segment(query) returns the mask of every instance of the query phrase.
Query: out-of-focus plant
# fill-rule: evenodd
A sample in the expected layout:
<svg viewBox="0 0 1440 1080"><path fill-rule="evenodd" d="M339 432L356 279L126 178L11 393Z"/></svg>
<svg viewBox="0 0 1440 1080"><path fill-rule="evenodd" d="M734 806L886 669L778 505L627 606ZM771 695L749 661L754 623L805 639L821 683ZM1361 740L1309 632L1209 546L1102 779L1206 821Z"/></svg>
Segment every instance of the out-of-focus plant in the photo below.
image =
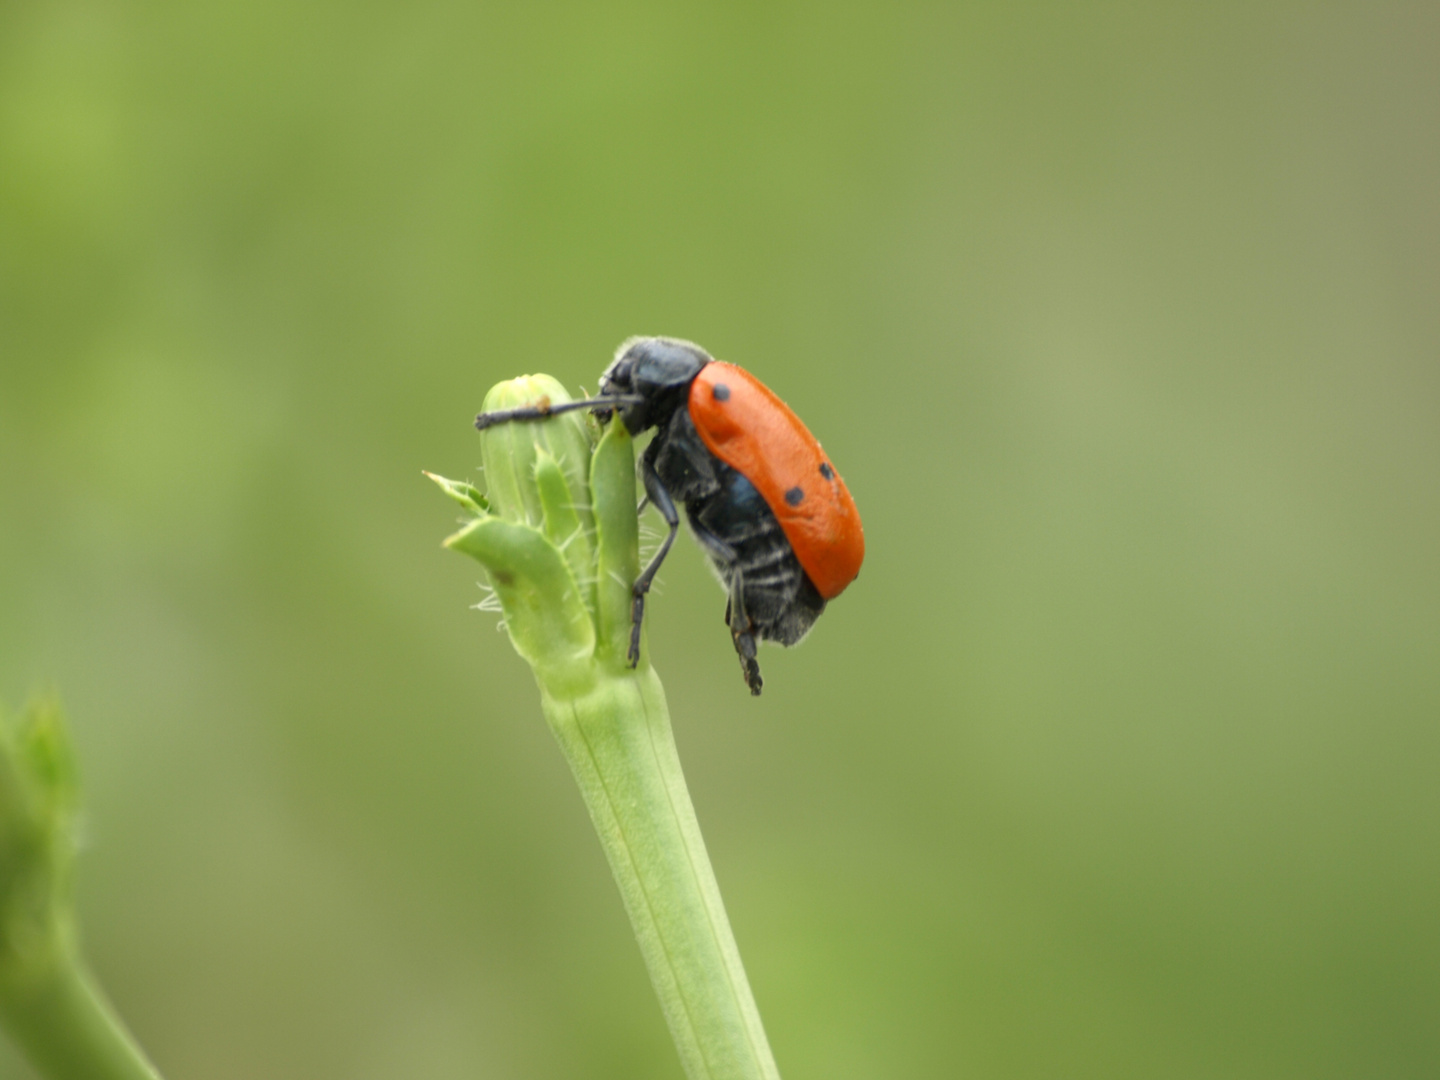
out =
<svg viewBox="0 0 1440 1080"><path fill-rule="evenodd" d="M540 421L497 424L481 432L487 495L465 483L431 477L474 517L444 545L480 560L488 572L515 648L531 665L540 689L543 712L579 785L614 875L685 1070L692 1080L751 1080L779 1077L719 894L677 756L665 696L643 640L637 666L627 660L631 629L632 585L639 573L638 517L633 442L617 416L599 434L594 420L574 411ZM499 384L485 398L485 411L572 400L556 380L539 374Z"/></svg>
<svg viewBox="0 0 1440 1080"><path fill-rule="evenodd" d="M41 1074L53 1080L158 1080L158 1075L99 990L81 955L70 894L79 793L74 761L61 709L52 698L33 701L13 722L0 713L0 1022Z"/></svg>

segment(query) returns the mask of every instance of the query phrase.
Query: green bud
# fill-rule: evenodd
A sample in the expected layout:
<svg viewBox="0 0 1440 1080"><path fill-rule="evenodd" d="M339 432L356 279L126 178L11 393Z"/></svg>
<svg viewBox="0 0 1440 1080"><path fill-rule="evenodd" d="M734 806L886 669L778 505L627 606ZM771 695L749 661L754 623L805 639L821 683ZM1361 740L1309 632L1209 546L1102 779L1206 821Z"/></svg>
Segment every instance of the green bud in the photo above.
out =
<svg viewBox="0 0 1440 1080"><path fill-rule="evenodd" d="M480 432L487 494L466 483L426 474L475 517L444 544L482 562L499 599L512 643L531 665L548 695L566 699L588 692L603 671L616 672L628 665L632 584L638 575L638 526L633 441L618 418L612 419L597 442L595 421L580 410L545 418L497 424ZM485 398L485 412L573 400L561 385L547 375L533 375L498 384Z"/></svg>
<svg viewBox="0 0 1440 1080"><path fill-rule="evenodd" d="M589 461L594 445L585 415L577 410L542 421L524 421L496 425L481 432L482 459L492 512L511 521L520 521L538 527L543 521L543 508L535 478L538 452L543 450L558 463L572 493L585 495ZM486 396L482 411L490 412L545 403L560 404L572 400L561 383L546 375L522 376L496 385ZM587 525L593 533L593 524L587 521Z"/></svg>
<svg viewBox="0 0 1440 1080"><path fill-rule="evenodd" d="M76 769L63 715L55 699L34 700L15 722L0 714L0 1025L32 1063L36 1076L103 1080L159 1080L159 1076L93 980L81 958L71 898L78 800Z"/></svg>
<svg viewBox="0 0 1440 1080"><path fill-rule="evenodd" d="M26 978L63 957L70 944L70 889L78 799L75 765L62 713L54 699L32 701L15 723L0 715L0 982Z"/></svg>

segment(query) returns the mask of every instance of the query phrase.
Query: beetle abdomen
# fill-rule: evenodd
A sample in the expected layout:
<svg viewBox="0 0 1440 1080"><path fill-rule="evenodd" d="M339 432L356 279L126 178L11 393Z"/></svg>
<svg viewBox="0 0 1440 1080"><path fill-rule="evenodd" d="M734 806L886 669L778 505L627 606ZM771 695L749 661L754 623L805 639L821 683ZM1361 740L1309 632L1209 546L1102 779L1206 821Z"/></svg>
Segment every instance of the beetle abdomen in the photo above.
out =
<svg viewBox="0 0 1440 1080"><path fill-rule="evenodd" d="M727 464L715 462L717 488L713 495L685 502L692 529L705 547L704 533L724 542L736 555L734 563L708 550L707 555L728 587L735 572L741 574L746 611L760 638L792 646L804 637L827 604L796 557L784 530L750 481Z"/></svg>

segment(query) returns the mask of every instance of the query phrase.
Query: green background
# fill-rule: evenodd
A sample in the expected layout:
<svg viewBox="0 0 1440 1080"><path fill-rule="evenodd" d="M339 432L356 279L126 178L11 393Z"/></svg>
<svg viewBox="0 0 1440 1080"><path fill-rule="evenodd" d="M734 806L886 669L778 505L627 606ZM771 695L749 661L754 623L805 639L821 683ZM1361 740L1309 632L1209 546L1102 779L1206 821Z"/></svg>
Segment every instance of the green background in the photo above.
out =
<svg viewBox="0 0 1440 1080"><path fill-rule="evenodd" d="M89 954L122 1010L169 1078L674 1078L679 1069L597 842L541 715L531 675L477 603L477 566L438 547L456 513L419 470L478 479L473 414L493 381L535 369L592 389L617 342L634 332L684 335L755 372L803 414L847 479L867 523L866 571L797 651L764 650L765 696L747 697L721 620L724 599L689 542L667 564L650 631L701 820L778 1061L787 1078L1435 1077L1440 1067L1440 16L1433 5L485 4L7 2L0 6L0 697L57 685L73 718L90 809L78 888ZM30 1075L0 1047L0 1076Z"/></svg>

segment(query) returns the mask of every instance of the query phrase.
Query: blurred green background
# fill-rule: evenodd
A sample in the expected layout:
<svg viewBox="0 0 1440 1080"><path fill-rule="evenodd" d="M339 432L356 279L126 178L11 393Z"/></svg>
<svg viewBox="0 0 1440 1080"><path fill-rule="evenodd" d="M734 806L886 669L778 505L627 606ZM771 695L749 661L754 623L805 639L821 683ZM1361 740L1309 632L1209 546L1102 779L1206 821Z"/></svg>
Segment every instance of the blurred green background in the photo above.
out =
<svg viewBox="0 0 1440 1080"><path fill-rule="evenodd" d="M631 333L680 334L754 371L802 413L849 481L868 527L866 571L798 651L764 651L765 697L747 697L722 623L723 597L688 542L667 565L650 632L702 823L779 1063L787 1078L1433 1077L1440 1070L1440 10L1431 5L480 4L9 2L0 7L0 697L57 685L76 729L91 815L78 886L89 953L122 1010L169 1078L675 1078L679 1067L590 824L542 720L531 675L476 603L478 567L438 548L456 513L419 470L477 478L472 416L493 381L537 369L592 390L616 343ZM31 1075L0 1046L0 1076Z"/></svg>

